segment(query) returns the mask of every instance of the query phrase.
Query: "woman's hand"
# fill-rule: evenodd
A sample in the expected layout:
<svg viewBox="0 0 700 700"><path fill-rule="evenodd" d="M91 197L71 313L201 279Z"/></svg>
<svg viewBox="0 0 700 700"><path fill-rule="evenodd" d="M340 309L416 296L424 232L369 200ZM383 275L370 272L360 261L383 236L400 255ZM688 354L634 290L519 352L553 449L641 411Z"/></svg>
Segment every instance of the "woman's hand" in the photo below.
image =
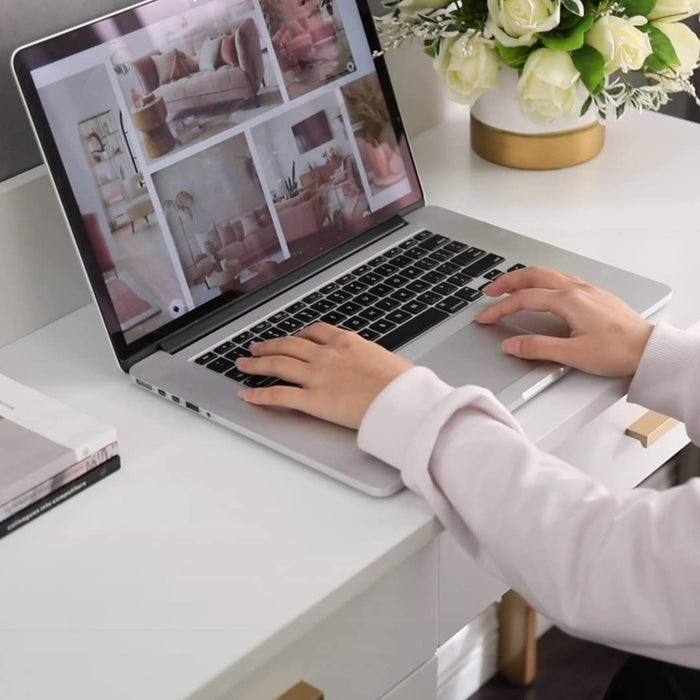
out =
<svg viewBox="0 0 700 700"><path fill-rule="evenodd" d="M317 323L302 330L299 334L252 345L251 350L256 357L238 359L237 367L247 374L276 376L296 386L278 386L242 390L239 396L251 404L292 408L350 428L358 428L369 406L380 392L395 378L414 366L409 361L351 332L323 323Z"/></svg>
<svg viewBox="0 0 700 700"><path fill-rule="evenodd" d="M492 324L522 309L551 312L565 320L571 328L571 336L567 338L533 335L516 336L503 342L503 349L506 353L528 359L549 360L574 367L597 375L624 377L635 373L653 326L618 298L571 275L539 267L530 267L503 275L485 288L485 294L492 297L508 294L507 298L480 312L476 318L480 323Z"/></svg>

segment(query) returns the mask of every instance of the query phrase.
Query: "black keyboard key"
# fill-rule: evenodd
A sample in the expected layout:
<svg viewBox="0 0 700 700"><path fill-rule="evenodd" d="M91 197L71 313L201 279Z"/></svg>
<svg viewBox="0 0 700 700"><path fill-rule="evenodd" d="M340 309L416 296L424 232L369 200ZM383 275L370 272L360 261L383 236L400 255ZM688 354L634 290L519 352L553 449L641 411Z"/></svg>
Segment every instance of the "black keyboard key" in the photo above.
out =
<svg viewBox="0 0 700 700"><path fill-rule="evenodd" d="M251 328L251 332L256 333L254 334L259 334L263 331L268 329L273 325L268 321L263 321L254 326ZM303 308L303 304L300 303L300 307Z"/></svg>
<svg viewBox="0 0 700 700"><path fill-rule="evenodd" d="M460 272L450 277L445 281L456 286L461 287L466 285L471 282L473 278Z"/></svg>
<svg viewBox="0 0 700 700"><path fill-rule="evenodd" d="M379 333L388 333L396 328L396 324L390 322L385 319L380 319L380 320L370 325L370 329L375 331Z"/></svg>
<svg viewBox="0 0 700 700"><path fill-rule="evenodd" d="M386 316L387 320L394 323L402 324L409 320L412 316L409 312L398 309L393 311Z"/></svg>
<svg viewBox="0 0 700 700"><path fill-rule="evenodd" d="M436 284L440 282L445 279L446 275L433 271L432 271L425 274L421 279L431 284Z"/></svg>
<svg viewBox="0 0 700 700"><path fill-rule="evenodd" d="M289 306L284 309L287 313L291 314L295 314L306 306L300 301ZM251 329L254 330L256 329Z"/></svg>
<svg viewBox="0 0 700 700"><path fill-rule="evenodd" d="M288 315L285 311L281 311L268 318L268 319L271 323L275 324L279 322L288 317ZM320 299L320 294L319 297Z"/></svg>
<svg viewBox="0 0 700 700"><path fill-rule="evenodd" d="M270 340L286 336L287 334L279 328L274 328L274 327L267 330L260 334L260 337L264 340ZM228 357L232 353L229 353Z"/></svg>
<svg viewBox="0 0 700 700"><path fill-rule="evenodd" d="M464 308L468 305L468 302L455 296L451 296L441 300L441 301L436 304L436 308L440 309L449 313L454 313Z"/></svg>
<svg viewBox="0 0 700 700"><path fill-rule="evenodd" d="M382 255L380 255L368 261L368 265L369 265L374 268L383 264L387 262L387 258Z"/></svg>
<svg viewBox="0 0 700 700"><path fill-rule="evenodd" d="M255 335L249 331L245 331L232 338L232 342L237 344L242 345L246 343L251 340Z"/></svg>
<svg viewBox="0 0 700 700"><path fill-rule="evenodd" d="M412 238L407 240L400 243L398 247L402 249L405 252L410 249L411 249L416 246L418 242L415 238Z"/></svg>
<svg viewBox="0 0 700 700"><path fill-rule="evenodd" d="M242 382L246 386L254 388L266 387L271 385L276 382L276 378L267 376L255 375L251 375Z"/></svg>
<svg viewBox="0 0 700 700"><path fill-rule="evenodd" d="M242 382L249 376L238 369L235 368L225 373L225 376L234 380L238 382Z"/></svg>
<svg viewBox="0 0 700 700"><path fill-rule="evenodd" d="M437 302L441 300L441 296L432 292L433 291L425 292L417 297L417 300L423 303L430 305L436 304Z"/></svg>
<svg viewBox="0 0 700 700"><path fill-rule="evenodd" d="M452 261L461 265L467 265L480 258L486 255L486 251L473 247L471 247L452 258Z"/></svg>
<svg viewBox="0 0 700 700"><path fill-rule="evenodd" d="M392 275L398 271L398 267L388 264L382 264L375 268L375 272L383 277L386 277Z"/></svg>
<svg viewBox="0 0 700 700"><path fill-rule="evenodd" d="M332 325L337 325L343 321L347 317L337 311L332 311L319 319L323 322Z"/></svg>
<svg viewBox="0 0 700 700"><path fill-rule="evenodd" d="M391 263L400 267L405 267L409 265L413 262L411 258L403 255L398 255L391 260Z"/></svg>
<svg viewBox="0 0 700 700"><path fill-rule="evenodd" d="M377 274L373 272L369 272L361 276L359 279L360 282L370 285L373 285L381 281L382 276Z"/></svg>
<svg viewBox="0 0 700 700"><path fill-rule="evenodd" d="M337 311L342 314L348 316L356 313L362 309L360 305L353 302L347 302L337 308Z"/></svg>
<svg viewBox="0 0 700 700"><path fill-rule="evenodd" d="M354 274L350 273L344 275L336 280L338 284L342 285L346 285L350 283L355 280L355 278Z"/></svg>
<svg viewBox="0 0 700 700"><path fill-rule="evenodd" d="M310 308L321 313L326 313L335 307L336 304L332 302L327 299L321 299L321 300L311 305Z"/></svg>
<svg viewBox="0 0 700 700"><path fill-rule="evenodd" d="M510 272L518 270L523 269L527 266L526 265L519 263L518 263L508 268L508 270L506 271Z"/></svg>
<svg viewBox="0 0 700 700"><path fill-rule="evenodd" d="M368 290L370 293L379 297L384 297L390 294L394 290L384 283L380 283Z"/></svg>
<svg viewBox="0 0 700 700"><path fill-rule="evenodd" d="M418 247L414 247L404 251L404 255L414 261L419 259L427 255L428 251Z"/></svg>
<svg viewBox="0 0 700 700"><path fill-rule="evenodd" d="M337 304L341 304L349 300L353 296L351 293L341 290L337 290L328 295L327 299Z"/></svg>
<svg viewBox="0 0 700 700"><path fill-rule="evenodd" d="M278 324L278 327L287 333L292 333L302 328L304 324L300 321L293 318L289 318L284 320Z"/></svg>
<svg viewBox="0 0 700 700"><path fill-rule="evenodd" d="M368 306L375 303L378 299L378 297L374 295L367 292L364 292L355 297L354 302L362 305L363 306Z"/></svg>
<svg viewBox="0 0 700 700"><path fill-rule="evenodd" d="M394 299L390 297L386 297L377 302L376 306L384 311L391 311L401 305L400 303Z"/></svg>
<svg viewBox="0 0 700 700"><path fill-rule="evenodd" d="M207 365L207 368L215 372L222 374L234 368L235 364L231 361L220 357L215 360Z"/></svg>
<svg viewBox="0 0 700 700"><path fill-rule="evenodd" d="M356 277L359 277L366 274L371 272L371 266L365 264L353 269L352 272Z"/></svg>
<svg viewBox="0 0 700 700"><path fill-rule="evenodd" d="M235 362L238 358L243 357L250 357L251 354L249 350L240 347L236 347L224 356L227 359L233 362Z"/></svg>
<svg viewBox="0 0 700 700"><path fill-rule="evenodd" d="M309 308L304 308L298 313L294 317L295 319L300 321L306 324L310 323L314 321L320 316L320 312L316 310Z"/></svg>
<svg viewBox="0 0 700 700"><path fill-rule="evenodd" d="M485 278L490 280L492 281L496 279L504 274L503 271L502 271L498 269L494 269L484 275Z"/></svg>
<svg viewBox="0 0 700 700"><path fill-rule="evenodd" d="M428 289L431 285L427 282L421 279L419 279L412 282L406 285L407 289L416 293L422 292Z"/></svg>
<svg viewBox="0 0 700 700"><path fill-rule="evenodd" d="M420 277L425 271L415 266L409 266L401 269L401 275L406 277L410 279L416 279Z"/></svg>
<svg viewBox="0 0 700 700"><path fill-rule="evenodd" d="M363 318L369 321L375 321L384 315L384 311L373 306L371 306L362 310L358 315Z"/></svg>
<svg viewBox="0 0 700 700"><path fill-rule="evenodd" d="M357 331L363 328L368 325L369 321L358 316L354 316L343 321L340 325L340 327L353 331Z"/></svg>
<svg viewBox="0 0 700 700"><path fill-rule="evenodd" d="M448 296L452 294L457 291L457 287L443 282L443 283L436 285L431 291L438 294L442 296Z"/></svg>
<svg viewBox="0 0 700 700"><path fill-rule="evenodd" d="M375 341L381 334L368 328L365 328L358 333L363 338L370 341Z"/></svg>
<svg viewBox="0 0 700 700"><path fill-rule="evenodd" d="M491 253L476 261L462 270L463 273L473 277L477 277L481 275L491 268L499 264L504 261L504 257Z"/></svg>
<svg viewBox="0 0 700 700"><path fill-rule="evenodd" d="M393 258L401 254L402 250L398 247L394 247L384 252L384 255L388 258Z"/></svg>
<svg viewBox="0 0 700 700"><path fill-rule="evenodd" d="M419 302L416 300L414 300L409 302L402 307L402 310L411 313L412 315L416 315L427 309L427 305Z"/></svg>
<svg viewBox="0 0 700 700"><path fill-rule="evenodd" d="M452 262L444 262L436 268L436 271L442 273L449 275L457 272L460 268L460 266Z"/></svg>
<svg viewBox="0 0 700 700"><path fill-rule="evenodd" d="M434 234L431 232L426 230L420 232L414 236L412 240L416 241L417 242L423 241L430 238Z"/></svg>
<svg viewBox="0 0 700 700"><path fill-rule="evenodd" d="M413 317L407 322L388 333L377 341L378 344L390 350L394 350L418 336L433 326L449 317L446 312L434 308L430 308L419 315Z"/></svg>
<svg viewBox="0 0 700 700"><path fill-rule="evenodd" d="M437 234L434 234L419 243L420 247L426 250L434 250L450 240L445 237Z"/></svg>
<svg viewBox="0 0 700 700"><path fill-rule="evenodd" d="M469 287L465 287L454 294L456 296L469 302L475 301L476 300L483 296L483 292L477 290Z"/></svg>
<svg viewBox="0 0 700 700"><path fill-rule="evenodd" d="M479 290L482 291L492 283L492 281L490 280L488 281L480 286L479 285Z"/></svg>
<svg viewBox="0 0 700 700"><path fill-rule="evenodd" d="M195 359L195 363L201 365L205 365L212 361L216 359L217 356L212 352L208 352Z"/></svg>
<svg viewBox="0 0 700 700"><path fill-rule="evenodd" d="M327 295L336 290L339 289L339 285L334 282L332 282L319 289L322 294Z"/></svg>
<svg viewBox="0 0 700 700"><path fill-rule="evenodd" d="M424 258L415 262L415 266L423 270L427 271L432 269L436 267L439 263L436 261L429 258Z"/></svg>
<svg viewBox="0 0 700 700"><path fill-rule="evenodd" d="M241 347L245 349L249 349L250 345L256 342L259 342L263 339L258 336L252 334L244 341L239 343Z"/></svg>
<svg viewBox="0 0 700 700"><path fill-rule="evenodd" d="M402 287L406 283L410 281L408 278L401 275L393 275L385 279L385 283L393 288L397 288Z"/></svg>
<svg viewBox="0 0 700 700"><path fill-rule="evenodd" d="M229 351L235 347L235 343L231 341L227 341L214 348L214 352L220 355L222 355Z"/></svg>
<svg viewBox="0 0 700 700"><path fill-rule="evenodd" d="M322 296L320 292L313 292L313 293L303 298L302 300L305 304L310 305L322 299ZM273 323L276 322L272 316L270 319Z"/></svg>
<svg viewBox="0 0 700 700"><path fill-rule="evenodd" d="M412 299L416 294L404 287L396 291L391 294L391 298L396 300L400 302L404 302Z"/></svg>
<svg viewBox="0 0 700 700"><path fill-rule="evenodd" d="M428 256L431 259L435 260L439 262L443 262L450 259L452 256L452 254L444 250L440 249L435 251Z"/></svg>
<svg viewBox="0 0 700 700"><path fill-rule="evenodd" d="M453 253L458 253L468 248L467 244L462 243L457 241L452 241L445 246L444 245L444 249L449 251Z"/></svg>
<svg viewBox="0 0 700 700"><path fill-rule="evenodd" d="M343 290L355 295L360 293L366 289L368 286L357 281L354 281L345 285L343 288Z"/></svg>

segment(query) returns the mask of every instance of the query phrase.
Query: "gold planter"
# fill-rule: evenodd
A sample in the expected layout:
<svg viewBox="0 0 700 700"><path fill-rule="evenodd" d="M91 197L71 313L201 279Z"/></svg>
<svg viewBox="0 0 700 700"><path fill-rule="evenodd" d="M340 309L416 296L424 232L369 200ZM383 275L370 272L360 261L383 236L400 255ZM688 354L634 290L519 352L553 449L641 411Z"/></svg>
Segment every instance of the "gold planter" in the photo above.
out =
<svg viewBox="0 0 700 700"><path fill-rule="evenodd" d="M470 116L471 130L471 146L476 153L488 161L513 168L539 170L564 168L582 163L589 160L599 153L603 147L605 139L605 127L597 122L593 122L574 128L561 131L538 133L518 133L495 128L484 123L472 115Z"/></svg>

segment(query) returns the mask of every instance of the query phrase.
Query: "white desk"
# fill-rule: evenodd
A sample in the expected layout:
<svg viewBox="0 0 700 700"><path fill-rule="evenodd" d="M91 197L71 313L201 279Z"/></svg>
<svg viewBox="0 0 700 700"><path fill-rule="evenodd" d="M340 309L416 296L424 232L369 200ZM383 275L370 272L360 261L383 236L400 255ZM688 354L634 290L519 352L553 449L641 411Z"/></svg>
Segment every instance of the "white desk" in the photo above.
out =
<svg viewBox="0 0 700 700"><path fill-rule="evenodd" d="M375 668L336 658L343 641L331 635L320 656L276 669L275 660L304 645L298 640L338 610L334 625L352 600L381 601L405 594L395 583L410 578L406 601L435 600L435 539L442 530L420 498L405 490L391 499L371 499L132 387L114 364L93 307L87 307L0 350L0 371L117 425L123 461L123 470L0 542L0 696L3 700L219 697L271 697L290 686L295 668L338 677L351 674L328 698L426 698L409 681L386 696L391 687L423 663L422 680L434 678L436 606L405 610L407 630L393 627L401 657L382 657ZM467 119L448 122L417 137L415 147L428 200L670 283L677 292L662 316L685 328L700 318L695 281L700 249L696 167L700 159L700 125L648 113L612 126L604 153L590 163L558 172L516 172L485 163L469 152ZM603 432L604 410L624 394L624 384L571 374L517 413L531 437L551 449L571 439L583 425L593 425L594 437ZM687 440L679 428L644 463L647 473ZM266 685L232 691L265 663ZM380 643L361 635L372 623L357 616L357 649ZM629 486L641 480L638 471L622 477L618 460L615 486ZM368 617L382 618L383 608Z"/></svg>

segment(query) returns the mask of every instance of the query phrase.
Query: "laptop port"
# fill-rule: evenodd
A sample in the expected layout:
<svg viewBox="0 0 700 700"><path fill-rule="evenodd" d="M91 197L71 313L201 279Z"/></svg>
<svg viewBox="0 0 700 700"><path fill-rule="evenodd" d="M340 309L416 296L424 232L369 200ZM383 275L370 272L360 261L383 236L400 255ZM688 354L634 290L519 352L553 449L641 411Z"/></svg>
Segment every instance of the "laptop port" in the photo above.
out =
<svg viewBox="0 0 700 700"><path fill-rule="evenodd" d="M158 394L163 397L166 397L167 395L165 391L161 389L157 389Z"/></svg>
<svg viewBox="0 0 700 700"><path fill-rule="evenodd" d="M140 379L136 378L136 383L142 387L151 391L153 390L153 387L148 383Z"/></svg>
<svg viewBox="0 0 700 700"><path fill-rule="evenodd" d="M174 395L172 395L171 398L173 402L179 404L180 402L180 398Z"/></svg>
<svg viewBox="0 0 700 700"><path fill-rule="evenodd" d="M189 409L195 412L199 413L199 407L196 405L190 402L185 402L185 406Z"/></svg>

